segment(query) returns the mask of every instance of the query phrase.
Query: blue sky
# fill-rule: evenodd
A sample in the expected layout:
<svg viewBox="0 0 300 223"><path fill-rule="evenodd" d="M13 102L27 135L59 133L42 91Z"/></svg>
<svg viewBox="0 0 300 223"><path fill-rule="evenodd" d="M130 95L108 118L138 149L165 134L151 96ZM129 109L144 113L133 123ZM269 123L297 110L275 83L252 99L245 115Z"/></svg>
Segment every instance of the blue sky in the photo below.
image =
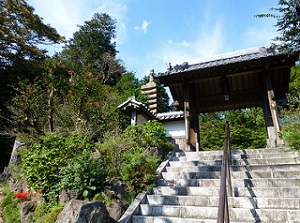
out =
<svg viewBox="0 0 300 223"><path fill-rule="evenodd" d="M276 36L276 27L274 27L276 20L254 18L256 14L268 12L270 8L277 6L278 0L28 0L29 5L33 6L37 14L43 18L45 23L57 29L59 33L67 38L72 37L73 33L78 30L77 26L91 19L94 13L108 13L112 18L117 20L117 42L118 58L122 59L127 70L134 73L140 79L147 75L152 67L157 73L166 71L166 64L170 62L174 64L223 53L270 44L272 39ZM49 48L49 52L60 51L60 46Z"/></svg>

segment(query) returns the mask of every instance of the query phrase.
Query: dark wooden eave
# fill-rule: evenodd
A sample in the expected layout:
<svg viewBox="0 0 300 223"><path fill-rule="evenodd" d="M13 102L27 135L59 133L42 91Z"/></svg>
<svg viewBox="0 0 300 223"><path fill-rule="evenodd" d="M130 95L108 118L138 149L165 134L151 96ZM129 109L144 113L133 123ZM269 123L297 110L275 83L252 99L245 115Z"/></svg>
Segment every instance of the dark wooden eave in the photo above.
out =
<svg viewBox="0 0 300 223"><path fill-rule="evenodd" d="M266 91L265 79L267 74L272 76L271 78L276 99L281 101L285 99L289 88L290 73L290 69L299 58L299 52L289 56L279 52L270 47L261 47L238 51L209 58L203 59L197 63L192 64L184 63L182 65L170 66L168 70L164 73L157 74L156 76L162 84L169 87L177 108L182 111L184 107L184 87L188 87L193 105L197 113L220 111L252 107L262 106Z"/></svg>

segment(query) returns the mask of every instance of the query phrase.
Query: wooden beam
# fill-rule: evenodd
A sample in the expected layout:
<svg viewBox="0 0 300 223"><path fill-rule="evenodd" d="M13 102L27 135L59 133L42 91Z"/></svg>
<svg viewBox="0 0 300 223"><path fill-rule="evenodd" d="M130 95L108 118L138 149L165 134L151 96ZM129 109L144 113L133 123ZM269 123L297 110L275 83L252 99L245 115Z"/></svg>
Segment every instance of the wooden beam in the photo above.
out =
<svg viewBox="0 0 300 223"><path fill-rule="evenodd" d="M186 144L186 146L185 150L187 151L191 151L190 142L190 101L189 88L189 84L184 84L184 108L185 126Z"/></svg>

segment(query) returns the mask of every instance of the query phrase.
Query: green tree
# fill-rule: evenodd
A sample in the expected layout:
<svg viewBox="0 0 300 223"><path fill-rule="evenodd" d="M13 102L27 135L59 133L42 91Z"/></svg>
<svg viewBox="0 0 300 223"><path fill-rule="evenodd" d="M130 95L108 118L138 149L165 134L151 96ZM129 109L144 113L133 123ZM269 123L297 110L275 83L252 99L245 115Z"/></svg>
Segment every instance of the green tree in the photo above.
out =
<svg viewBox="0 0 300 223"><path fill-rule="evenodd" d="M229 120L231 124L230 128L231 140L231 145L232 149L238 149L253 148L264 147L267 139L267 135L263 113L262 109L258 108L247 108L249 109L234 110L222 112L208 113L204 114L200 114L200 137L201 148L208 150L223 149L224 128L226 120Z"/></svg>
<svg viewBox="0 0 300 223"><path fill-rule="evenodd" d="M281 133L283 137L287 142L288 145L295 148L296 149L300 150L300 140L299 136L300 132L300 105L299 107L300 101L300 66L299 64L291 69L291 79L289 92L287 96L288 100L288 105L283 108L281 112L282 115L281 120L282 128L283 126Z"/></svg>
<svg viewBox="0 0 300 223"><path fill-rule="evenodd" d="M274 13L267 13L256 15L257 17L268 18L273 18L277 19L276 25L279 36L275 37L274 41L279 41L284 45L280 45L280 49L291 51L298 51L300 47L300 4L299 0L278 0L278 7L274 7L269 10L276 12Z"/></svg>
<svg viewBox="0 0 300 223"><path fill-rule="evenodd" d="M93 66L93 73L97 73L102 78L101 81L111 85L115 85L121 75L125 70L122 64L122 61L115 57L117 52L114 40L116 36L115 32L116 25L116 21L111 18L107 13L95 13L90 21L86 21L83 25L79 25L79 31L75 32L72 37L67 43L61 55L65 59L70 62L69 67L75 70L79 70L88 66Z"/></svg>
<svg viewBox="0 0 300 223"><path fill-rule="evenodd" d="M25 0L2 0L0 3L1 8L0 11L0 39L1 43L0 47L0 51L2 62L6 61L10 64L15 62L18 58L27 59L41 59L45 57L46 50L41 50L36 46L39 44L49 44L58 43L63 39L56 31L56 30L48 25L45 25L42 20L38 15L34 14L34 9L30 6L29 6Z"/></svg>
<svg viewBox="0 0 300 223"><path fill-rule="evenodd" d="M141 102L146 103L146 99L145 95L141 93L141 85L139 81L135 76L133 73L124 73L120 79L114 87L115 91L116 90L120 97L122 101L126 101L129 97L134 96L135 96L136 99Z"/></svg>
<svg viewBox="0 0 300 223"><path fill-rule="evenodd" d="M100 77L87 70L78 73L71 70L67 70L63 62L59 60L48 59L43 62L45 71L37 76L33 82L29 81L20 81L19 86L15 88L16 94L12 100L12 104L8 107L12 115L12 119L19 131L23 131L33 135L38 134L37 136L48 131L54 132L63 132L68 133L76 131L80 134L87 135L92 138L100 139L104 136L106 132L117 129L118 123L118 112L117 107L120 102L119 98L111 86L101 84Z"/></svg>
<svg viewBox="0 0 300 223"><path fill-rule="evenodd" d="M42 72L43 68L41 61L46 58L46 50L40 49L40 45L47 45L56 43L60 43L63 39L57 32L55 29L43 23L42 19L34 13L34 9L24 0L1 0L0 3L0 80L0 86L1 90L0 95L0 116L1 132L3 132L5 128L11 127L10 114L7 109L7 105L15 92L12 86L17 87L20 80L32 81L38 73Z"/></svg>
<svg viewBox="0 0 300 223"><path fill-rule="evenodd" d="M300 4L299 0L278 0L278 7L270 9L276 13L268 13L257 15L257 17L268 18L273 18L277 19L276 27L279 34L274 40L276 41L280 41L279 49L289 52L295 52L299 51L300 45ZM282 129L281 133L284 139L287 141L288 145L294 147L298 149L300 148L300 143L299 139L300 129L299 105L300 99L300 82L299 63L296 67L292 68L291 73L291 79L289 92L287 96L288 98L288 105L282 109L282 114L281 121L283 129Z"/></svg>

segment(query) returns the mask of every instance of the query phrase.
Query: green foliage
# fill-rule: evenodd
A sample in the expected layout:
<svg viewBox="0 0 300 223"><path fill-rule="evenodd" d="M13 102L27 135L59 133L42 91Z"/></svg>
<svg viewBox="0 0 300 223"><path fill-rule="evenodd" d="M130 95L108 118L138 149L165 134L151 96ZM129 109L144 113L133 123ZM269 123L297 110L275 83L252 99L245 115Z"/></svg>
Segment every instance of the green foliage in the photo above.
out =
<svg viewBox="0 0 300 223"><path fill-rule="evenodd" d="M139 192L146 189L149 184L153 181L158 164L161 160L161 156L157 156L151 155L151 148L157 147L162 150L164 154L172 149L172 144L169 143L165 135L165 130L161 123L154 121L149 121L142 125L130 126L125 130L123 134L119 136L113 135L108 138L102 143L98 143L97 146L100 156L103 160L105 165L109 167L109 178L114 181L119 180L125 184L129 190L130 194L136 195Z"/></svg>
<svg viewBox="0 0 300 223"><path fill-rule="evenodd" d="M106 137L104 141L102 142L98 142L96 145L100 155L99 159L101 159L104 163L104 164L107 168L107 169L110 179L118 179L119 177L120 167L124 161L123 154L127 153L134 145L134 144L130 139L130 138L125 137L115 134L112 135L107 137Z"/></svg>
<svg viewBox="0 0 300 223"><path fill-rule="evenodd" d="M231 124L230 129L230 140L232 149L238 149L253 148L264 147L266 142L267 136L263 114L262 109L256 108L250 108L252 109L235 110L223 112L209 113L200 115L200 138L201 148L208 150L218 150L223 148L224 130L226 120L230 120Z"/></svg>
<svg viewBox="0 0 300 223"><path fill-rule="evenodd" d="M38 49L36 45L41 44L48 44L57 43L62 40L62 39L56 31L56 30L48 25L45 25L42 20L38 15L34 14L34 9L28 5L25 0L12 1L14 0L5 0L0 2L0 31L1 29L0 38L0 51L1 57L6 59L10 61L10 62L14 62L16 58L43 58L45 52Z"/></svg>
<svg viewBox="0 0 300 223"><path fill-rule="evenodd" d="M281 134L289 146L290 146L298 150L300 150L300 140L299 136L300 132L300 97L300 66L299 64L294 67L293 67L291 71L290 86L289 92L287 96L288 100L288 104L281 112L281 121L282 127Z"/></svg>
<svg viewBox="0 0 300 223"><path fill-rule="evenodd" d="M92 138L102 138L106 131L110 131L118 126L118 119L110 114L118 116L119 112L117 106L120 102L119 98L111 87L101 83L101 77L94 74L87 70L80 73L65 69L62 61L50 59L44 62L45 71L37 76L34 82L27 80L21 80L16 88L16 94L8 108L13 116L14 122L18 130L33 134L43 134L48 131L64 132L64 133L77 131L80 135L87 135Z"/></svg>
<svg viewBox="0 0 300 223"><path fill-rule="evenodd" d="M135 96L136 100L141 101L139 102L146 103L147 101L147 99L145 95L141 93L141 85L138 80L133 73L126 73L122 75L122 76L115 86L114 87L120 97L122 102L126 101L129 97L134 96Z"/></svg>
<svg viewBox="0 0 300 223"><path fill-rule="evenodd" d="M3 214L6 223L20 223L20 217L18 205L18 199L13 196L14 194L15 193L11 192L7 194L7 195L1 203L0 205L3 209Z"/></svg>
<svg viewBox="0 0 300 223"><path fill-rule="evenodd" d="M103 190L106 183L107 172L102 163L101 160L96 160L92 159L89 155L85 155L74 159L66 166L61 168L60 173L61 179L59 185L58 184L59 189L71 189L78 190L82 191L82 196L86 198L92 198L96 192Z"/></svg>
<svg viewBox="0 0 300 223"><path fill-rule="evenodd" d="M111 41L115 38L115 33L116 23L108 14L104 13L95 13L90 21L84 22L84 25L78 25L79 30L73 34L73 38L70 39L63 53L69 55L72 59L76 61L81 61L85 65L92 63L99 59L102 54L106 52L110 54L115 55L116 54L115 43Z"/></svg>
<svg viewBox="0 0 300 223"><path fill-rule="evenodd" d="M28 79L23 81L19 80L19 86L14 89L19 94L12 99L12 104L8 107L12 114L14 119L18 120L18 124L24 129L26 128L27 131L40 132L42 129L42 124L47 122L46 118L47 116L47 95L43 88L43 86L39 80L35 81L37 82L30 83Z"/></svg>
<svg viewBox="0 0 300 223"><path fill-rule="evenodd" d="M289 90L289 94L288 92L287 96L289 103L289 107L294 108L294 107L298 107L300 102L300 64L296 65L297 66L292 67L291 72Z"/></svg>
<svg viewBox="0 0 300 223"><path fill-rule="evenodd" d="M145 123L141 125L129 126L124 132L125 137L127 137L131 139L140 147L148 148L155 147L162 149L163 153L163 155L166 155L172 148L172 144L168 142L168 140L165 134L166 129L163 126L163 125L156 120L152 120Z"/></svg>
<svg viewBox="0 0 300 223"><path fill-rule="evenodd" d="M138 193L145 189L155 178L156 169L158 165L161 160L160 157L152 156L148 153L144 151L144 148L134 148L134 152L124 154L124 161L122 166L121 164L120 173L122 179L126 184L129 190Z"/></svg>
<svg viewBox="0 0 300 223"><path fill-rule="evenodd" d="M300 46L300 7L299 0L279 0L278 3L279 7L275 7L270 9L271 11L278 12L278 14L268 13L257 15L257 17L268 18L274 18L278 20L276 24L277 30L280 35L275 38L274 41L279 41L284 44L278 48L290 51L299 50Z"/></svg>
<svg viewBox="0 0 300 223"><path fill-rule="evenodd" d="M117 54L116 45L114 41L115 35L116 22L106 13L95 13L90 21L86 21L83 25L79 25L79 31L75 32L72 37L68 42L60 56L64 60L68 63L73 70L81 70L87 67L92 67L92 72L101 76L101 82L114 86L119 79L121 75L125 70L122 64L122 60L116 59L115 55Z"/></svg>
<svg viewBox="0 0 300 223"><path fill-rule="evenodd" d="M297 120L292 121L290 120L289 119L289 123L284 126L282 131L281 132L282 135L285 140L287 141L288 145L289 146L294 148L298 150L300 150L300 136L299 138L300 130L300 123L299 110Z"/></svg>
<svg viewBox="0 0 300 223"><path fill-rule="evenodd" d="M57 219L58 214L61 212L64 206L64 204L55 204L55 205L43 202L42 202L38 204L34 212L33 217L35 223L55 223Z"/></svg>
<svg viewBox="0 0 300 223"><path fill-rule="evenodd" d="M49 196L49 192L50 193L56 192L57 184L60 180L60 169L69 165L69 164L76 156L80 156L84 151L88 153L94 149L93 147L86 138L82 138L74 135L68 139L62 136L50 135L41 138L38 143L34 144L31 146L27 146L22 155L22 174L24 178L28 181L30 186L34 189L43 189L43 196Z"/></svg>

